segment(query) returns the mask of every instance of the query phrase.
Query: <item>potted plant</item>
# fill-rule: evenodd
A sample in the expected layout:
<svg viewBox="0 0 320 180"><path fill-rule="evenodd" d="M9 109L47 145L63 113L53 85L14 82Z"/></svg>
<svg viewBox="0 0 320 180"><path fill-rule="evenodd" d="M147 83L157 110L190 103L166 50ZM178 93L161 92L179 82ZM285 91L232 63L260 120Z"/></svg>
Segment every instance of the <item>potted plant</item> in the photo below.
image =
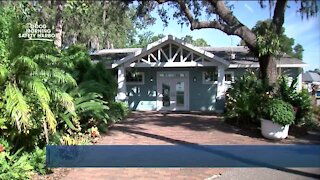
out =
<svg viewBox="0 0 320 180"><path fill-rule="evenodd" d="M261 128L261 132L263 136L267 138L272 139L278 140L286 138L288 136L289 126L289 125L294 123L294 118L295 118L293 106L288 103L284 102L283 100L277 99L272 99L266 103L266 106L262 109Z"/></svg>

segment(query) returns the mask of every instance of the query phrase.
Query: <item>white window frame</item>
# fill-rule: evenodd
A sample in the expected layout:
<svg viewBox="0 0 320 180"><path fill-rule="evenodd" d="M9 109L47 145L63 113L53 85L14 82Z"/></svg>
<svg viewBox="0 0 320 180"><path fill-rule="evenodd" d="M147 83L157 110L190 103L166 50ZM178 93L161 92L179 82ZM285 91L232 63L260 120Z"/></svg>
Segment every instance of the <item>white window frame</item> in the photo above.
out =
<svg viewBox="0 0 320 180"><path fill-rule="evenodd" d="M126 78L126 84L129 85L144 85L145 80L145 76L144 72L135 72L141 74L142 76L142 81L140 82L128 82Z"/></svg>
<svg viewBox="0 0 320 180"><path fill-rule="evenodd" d="M210 71L211 70L206 70L202 72L202 84L218 84L218 81L206 81L205 78L205 73ZM217 68L216 70L218 70Z"/></svg>
<svg viewBox="0 0 320 180"><path fill-rule="evenodd" d="M225 78L225 83L229 84L233 83L235 79L234 75L234 71L225 71L224 79L227 74L231 74L232 81L231 79L231 81L227 81Z"/></svg>

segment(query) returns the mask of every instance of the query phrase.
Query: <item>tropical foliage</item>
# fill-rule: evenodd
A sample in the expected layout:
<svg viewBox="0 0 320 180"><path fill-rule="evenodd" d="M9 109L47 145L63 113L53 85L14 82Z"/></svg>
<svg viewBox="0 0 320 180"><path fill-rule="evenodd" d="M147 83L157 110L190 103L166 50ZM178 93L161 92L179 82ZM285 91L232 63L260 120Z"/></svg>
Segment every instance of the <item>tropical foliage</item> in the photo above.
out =
<svg viewBox="0 0 320 180"><path fill-rule="evenodd" d="M2 57L0 70L1 78L1 91L2 109L1 118L6 120L6 126L10 128L10 133L6 133L7 136L17 137L12 130L17 129L16 133L28 135L30 131L42 127L48 143L50 133L56 132L57 121L52 104L54 104L56 109L64 109L73 114L74 114L74 106L72 98L65 90L76 86L76 82L72 76L61 68L64 65L58 61L58 52L46 42L40 42L24 41L17 38L17 34L21 25L18 21L23 21L22 16L18 14L15 16L9 17L6 26L12 28L7 30L8 34L4 38L6 45L3 49L6 55ZM16 43L18 47L13 47Z"/></svg>
<svg viewBox="0 0 320 180"><path fill-rule="evenodd" d="M18 151L14 154L10 154L9 152L1 152L0 155L0 167L1 165L0 172L0 179L28 179L32 177L34 173L33 172L33 167L30 162L30 158L29 154L24 154L20 155L21 151L22 150Z"/></svg>
<svg viewBox="0 0 320 180"><path fill-rule="evenodd" d="M290 84L287 77L283 76L279 77L278 82L276 87L265 86L257 77L253 72L247 72L236 80L227 91L226 108L227 113L226 114L227 119L234 121L241 125L246 125L253 122L259 122L262 112L268 105L264 104L274 98L279 99L285 102L290 104L294 108L295 112L294 117L294 124L299 125L307 125L311 124L314 120L311 98L306 89L298 91L296 87L297 83L297 79L293 79Z"/></svg>
<svg viewBox="0 0 320 180"><path fill-rule="evenodd" d="M256 121L258 117L259 113L261 109L261 103L269 98L270 93L266 90L267 88L263 85L262 81L258 79L254 72L248 71L242 76L236 79L235 83L233 83L227 92L226 108L227 112L226 114L229 119L235 119L238 124L245 124Z"/></svg>
<svg viewBox="0 0 320 180"><path fill-rule="evenodd" d="M36 41L29 41L19 38L19 34L25 31L27 22L34 21L38 11L34 11L35 6L29 7L27 2L15 2L11 6L0 6L0 179L28 179L36 173L43 174L47 172L45 166L45 152L44 148L46 144L59 144L70 145L96 143L99 132L113 122L123 119L128 114L128 107L113 101L117 88L114 72L104 69L103 62L95 64L91 60L86 46L76 45L63 49L56 49L52 42ZM43 19L38 21L47 21Z"/></svg>
<svg viewBox="0 0 320 180"><path fill-rule="evenodd" d="M303 52L304 50L301 44L298 43L294 46L295 42L294 38L289 38L285 33L285 28L283 27L282 26L281 31L279 37L274 37L273 39L273 43L267 41L271 41L272 37L269 37L267 32L268 28L271 28L272 19L268 19L264 21L258 21L254 27L253 26L252 31L256 33L259 36L258 41L261 42L260 45L262 47L261 51L268 43L279 46L278 53L277 51L277 55L284 54L300 59L301 61L303 57ZM242 39L240 43L242 45L246 45L244 41ZM271 49L276 50L276 46ZM272 34L269 34L269 36L272 36ZM278 43L281 42L280 44ZM272 47L267 47L270 48Z"/></svg>
<svg viewBox="0 0 320 180"><path fill-rule="evenodd" d="M294 79L289 85L288 78L284 76L283 76L279 78L278 83L278 91L276 95L276 97L277 97L289 103L294 107L296 112L295 117L295 124L303 124L307 123L308 124L313 121L314 118L312 112L313 111L312 106L312 101L310 96L307 90L306 89L300 90L302 91L297 91L296 87L297 83L297 79Z"/></svg>

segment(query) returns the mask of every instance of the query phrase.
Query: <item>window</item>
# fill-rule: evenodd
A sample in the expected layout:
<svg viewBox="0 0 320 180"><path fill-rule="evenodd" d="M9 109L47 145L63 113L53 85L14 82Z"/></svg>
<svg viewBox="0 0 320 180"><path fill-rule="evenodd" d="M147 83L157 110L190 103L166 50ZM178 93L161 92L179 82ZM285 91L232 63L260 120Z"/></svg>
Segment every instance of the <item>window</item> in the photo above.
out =
<svg viewBox="0 0 320 180"><path fill-rule="evenodd" d="M216 67L215 69L207 71L204 71L203 74L203 82L204 84L208 84L215 83L218 79L218 75Z"/></svg>
<svg viewBox="0 0 320 180"><path fill-rule="evenodd" d="M129 84L143 84L144 82L144 73L142 72L133 72L127 71L126 74L126 82Z"/></svg>
<svg viewBox="0 0 320 180"><path fill-rule="evenodd" d="M225 82L228 83L232 83L234 80L234 72L228 71L226 71L225 74Z"/></svg>

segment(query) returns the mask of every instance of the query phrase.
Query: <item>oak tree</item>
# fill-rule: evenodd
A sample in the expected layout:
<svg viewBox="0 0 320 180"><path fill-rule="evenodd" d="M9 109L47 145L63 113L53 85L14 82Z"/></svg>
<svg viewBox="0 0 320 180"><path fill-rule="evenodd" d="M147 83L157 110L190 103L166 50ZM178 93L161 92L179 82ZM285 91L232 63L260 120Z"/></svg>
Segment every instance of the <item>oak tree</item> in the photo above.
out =
<svg viewBox="0 0 320 180"><path fill-rule="evenodd" d="M258 0L262 8L266 7L266 3L267 3L272 13L272 23L261 33L255 33L250 29L234 15L232 10L233 6L228 2L221 0L205 0L201 1L195 0L156 0L157 3L150 1L140 1L140 6L141 14L145 15L150 10L158 6L158 11L160 16L165 24L168 24L168 8L174 8L176 12L172 15L181 25L188 24L191 30L212 28L213 29L217 29L229 35L234 35L240 37L246 44L250 50L259 60L261 76L265 83L272 84L276 82L277 76L276 56L278 55L280 43L279 38L285 19L285 12L288 7L288 0ZM317 14L318 10L318 1L314 0L307 1L305 0L295 0L295 3L299 3L300 7L298 10L302 16L308 18ZM202 19L204 12L210 19ZM159 6L162 4L168 4L167 8L164 6Z"/></svg>

